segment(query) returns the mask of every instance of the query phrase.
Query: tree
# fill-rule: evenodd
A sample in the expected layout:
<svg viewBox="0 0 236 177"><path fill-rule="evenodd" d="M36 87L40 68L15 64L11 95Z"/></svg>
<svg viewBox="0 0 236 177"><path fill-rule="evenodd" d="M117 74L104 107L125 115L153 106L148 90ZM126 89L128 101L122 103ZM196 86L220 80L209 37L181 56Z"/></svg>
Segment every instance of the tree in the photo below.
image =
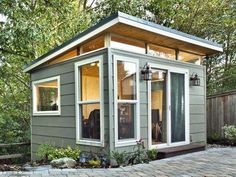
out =
<svg viewBox="0 0 236 177"><path fill-rule="evenodd" d="M231 90L236 88L236 15L236 4L234 0L210 0L206 1L202 0L197 1L191 0L94 0L90 1L86 0L2 0L0 3L0 13L7 17L6 22L0 22L0 122L0 141L14 141L9 135L16 137L24 137L17 140L18 141L26 139L29 128L30 96L30 79L28 74L23 73L22 68L36 58L77 34L83 31L103 18L108 16L113 13L120 11L145 19L153 21L159 24L179 30L224 44L224 52L204 60L207 71L207 90L208 94L212 94L223 91ZM13 126L6 126L11 124Z"/></svg>
<svg viewBox="0 0 236 177"><path fill-rule="evenodd" d="M2 0L0 3L0 13L7 17L7 21L0 24L1 33L0 34L0 98L0 126L2 131L7 133L0 134L0 141L12 141L15 139L5 135L9 132L16 132L14 133L8 133L15 137L21 136L22 137L19 141L29 138L27 135L30 125L29 119L30 107L30 79L28 74L23 73L23 67L39 56L51 49L59 45L66 40L72 37L76 34L88 28L91 23L90 18L91 14L88 9L87 2L83 3L83 7L81 7L81 0L79 4L77 0L56 0L52 1L44 0L25 0L21 1L9 0ZM5 126L9 123L12 123L12 126ZM3 138L3 136L7 137L9 138Z"/></svg>

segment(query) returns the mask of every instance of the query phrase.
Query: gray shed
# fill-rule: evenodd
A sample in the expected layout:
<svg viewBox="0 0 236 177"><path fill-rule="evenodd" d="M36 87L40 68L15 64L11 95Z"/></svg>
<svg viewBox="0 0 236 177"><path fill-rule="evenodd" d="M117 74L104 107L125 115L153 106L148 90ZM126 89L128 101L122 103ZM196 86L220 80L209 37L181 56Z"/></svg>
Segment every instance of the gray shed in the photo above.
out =
<svg viewBox="0 0 236 177"><path fill-rule="evenodd" d="M116 150L121 151L132 151L138 140L142 139L147 149L162 149L197 144L206 145L206 76L205 67L201 65L203 58L222 51L222 46L214 42L203 39L159 25L122 13L118 12L58 47L36 59L23 70L31 75L32 89L32 113L31 124L32 128L31 137L32 159L36 158L36 153L40 144L47 143L62 147L79 145L81 150L99 153L104 152L109 153Z"/></svg>

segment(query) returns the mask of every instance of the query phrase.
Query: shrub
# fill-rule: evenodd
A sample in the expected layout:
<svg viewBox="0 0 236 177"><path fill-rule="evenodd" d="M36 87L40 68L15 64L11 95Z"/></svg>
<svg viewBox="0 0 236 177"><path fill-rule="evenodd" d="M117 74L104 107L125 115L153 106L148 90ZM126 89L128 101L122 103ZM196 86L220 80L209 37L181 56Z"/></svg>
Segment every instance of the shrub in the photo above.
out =
<svg viewBox="0 0 236 177"><path fill-rule="evenodd" d="M50 153L51 155L55 149L56 148L49 144L41 144L39 147L38 152L36 154L37 156L44 159L44 161L48 161L49 157Z"/></svg>
<svg viewBox="0 0 236 177"><path fill-rule="evenodd" d="M41 144L39 148L37 154L37 156L44 159L45 161L57 159L65 157L71 158L75 160L78 160L80 153L80 151L78 147L77 147L74 149L73 149L69 146L66 147L68 148L57 148L49 144Z"/></svg>
<svg viewBox="0 0 236 177"><path fill-rule="evenodd" d="M131 158L130 163L132 164L147 163L149 162L149 159L147 153L145 149L143 140L141 139L135 143L137 143L137 146L135 146L133 156Z"/></svg>
<svg viewBox="0 0 236 177"><path fill-rule="evenodd" d="M153 150L149 150L146 152L149 160L156 160L157 158L157 150L155 149L151 149Z"/></svg>
<svg viewBox="0 0 236 177"><path fill-rule="evenodd" d="M99 160L89 160L88 163L90 165L94 168L95 167L100 167L101 165L101 161Z"/></svg>
<svg viewBox="0 0 236 177"><path fill-rule="evenodd" d="M221 139L221 135L218 133L213 133L211 137L212 141L215 142L219 142Z"/></svg>
<svg viewBox="0 0 236 177"><path fill-rule="evenodd" d="M123 152L113 151L112 154L112 158L116 160L117 165L120 166L126 164L127 156L126 152L124 150Z"/></svg>
<svg viewBox="0 0 236 177"><path fill-rule="evenodd" d="M69 146L66 147L68 148L57 148L49 154L49 159L52 160L61 158L65 157L75 159L73 160L77 160L79 159L80 151L78 147L78 146L74 149L73 149Z"/></svg>
<svg viewBox="0 0 236 177"><path fill-rule="evenodd" d="M223 127L225 138L228 139L231 143L235 143L236 141L236 126L232 125L226 125Z"/></svg>

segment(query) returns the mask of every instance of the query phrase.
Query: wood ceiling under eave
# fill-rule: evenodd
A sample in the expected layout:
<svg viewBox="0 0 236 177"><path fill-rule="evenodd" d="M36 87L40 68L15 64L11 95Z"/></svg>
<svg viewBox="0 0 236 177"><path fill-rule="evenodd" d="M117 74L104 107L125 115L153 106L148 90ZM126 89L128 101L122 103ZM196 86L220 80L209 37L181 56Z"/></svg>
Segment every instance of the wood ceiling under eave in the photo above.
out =
<svg viewBox="0 0 236 177"><path fill-rule="evenodd" d="M208 48L207 48L196 45L186 42L175 39L165 36L159 35L155 33L143 30L144 29L135 28L135 27L120 23L119 23L115 25L106 30L106 32L115 33L124 36L143 41L146 43L151 43L160 45L172 48L190 52L201 55L205 56L206 55L211 55L219 52L216 51Z"/></svg>

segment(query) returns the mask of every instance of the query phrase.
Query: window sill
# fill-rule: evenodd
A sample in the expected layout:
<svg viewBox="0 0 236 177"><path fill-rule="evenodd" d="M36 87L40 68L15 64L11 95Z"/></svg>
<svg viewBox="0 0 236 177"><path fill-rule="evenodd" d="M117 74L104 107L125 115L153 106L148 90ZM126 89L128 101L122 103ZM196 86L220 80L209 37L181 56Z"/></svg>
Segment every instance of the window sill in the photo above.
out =
<svg viewBox="0 0 236 177"><path fill-rule="evenodd" d="M79 140L75 143L77 144L82 145L94 146L99 147L104 147L104 143L100 141L96 141L84 140Z"/></svg>
<svg viewBox="0 0 236 177"><path fill-rule="evenodd" d="M44 112L35 112L34 111L33 116L56 116L54 115L58 116L61 115L60 111L46 111Z"/></svg>
<svg viewBox="0 0 236 177"><path fill-rule="evenodd" d="M126 139L128 140L123 140L117 141L116 140L115 147L119 147L130 146L137 145L137 141L140 141L136 139Z"/></svg>

